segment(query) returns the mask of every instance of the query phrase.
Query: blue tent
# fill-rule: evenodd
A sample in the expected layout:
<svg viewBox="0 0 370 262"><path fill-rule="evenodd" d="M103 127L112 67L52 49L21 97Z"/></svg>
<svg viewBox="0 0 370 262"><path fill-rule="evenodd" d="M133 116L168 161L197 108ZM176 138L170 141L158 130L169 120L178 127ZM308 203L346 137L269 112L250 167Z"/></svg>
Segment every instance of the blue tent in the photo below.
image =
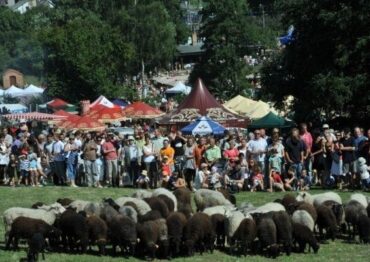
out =
<svg viewBox="0 0 370 262"><path fill-rule="evenodd" d="M129 105L128 101L125 101L127 100L116 98L118 99L114 99L112 102L112 103L121 107L127 107L125 106Z"/></svg>
<svg viewBox="0 0 370 262"><path fill-rule="evenodd" d="M206 135L210 134L217 135L223 135L225 130L225 128L218 123L207 117L203 116L202 116L187 126L181 129L182 133L186 135Z"/></svg>
<svg viewBox="0 0 370 262"><path fill-rule="evenodd" d="M294 27L295 26L291 25L288 30L286 35L285 35L281 37L279 37L280 44L283 45L288 45L294 41Z"/></svg>

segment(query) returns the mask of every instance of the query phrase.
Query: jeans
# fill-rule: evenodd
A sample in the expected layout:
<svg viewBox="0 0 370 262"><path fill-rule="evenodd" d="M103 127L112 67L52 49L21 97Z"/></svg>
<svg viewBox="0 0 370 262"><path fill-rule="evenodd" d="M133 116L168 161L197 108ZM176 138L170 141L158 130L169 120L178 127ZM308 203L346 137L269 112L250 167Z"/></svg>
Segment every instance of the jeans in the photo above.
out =
<svg viewBox="0 0 370 262"><path fill-rule="evenodd" d="M154 159L152 162L146 163L145 164L146 169L148 173L148 176L150 180L149 184L150 188L157 188L158 178L158 172L157 163Z"/></svg>
<svg viewBox="0 0 370 262"><path fill-rule="evenodd" d="M294 167L295 171L295 177L299 180L301 176L302 168L303 168L302 163L293 163L295 164L291 164L290 167Z"/></svg>
<svg viewBox="0 0 370 262"><path fill-rule="evenodd" d="M304 161L304 166L307 171L307 174L310 176L312 176L312 159L313 158L309 157Z"/></svg>
<svg viewBox="0 0 370 262"><path fill-rule="evenodd" d="M140 169L139 165L137 161L131 161L128 166L127 168L128 174L129 174L132 185L136 184L136 181L139 176L140 170Z"/></svg>
<svg viewBox="0 0 370 262"><path fill-rule="evenodd" d="M68 180L75 180L76 176L76 165L71 163L67 163L67 176Z"/></svg>
<svg viewBox="0 0 370 262"><path fill-rule="evenodd" d="M61 185L65 184L66 176L66 165L65 161L54 161L56 176L57 174L58 183Z"/></svg>
<svg viewBox="0 0 370 262"><path fill-rule="evenodd" d="M113 186L117 186L120 184L117 184L118 166L117 159L113 160L106 160L106 176L107 174L106 180Z"/></svg>
<svg viewBox="0 0 370 262"><path fill-rule="evenodd" d="M97 173L97 169L95 161L85 160L85 171L87 175L87 178L88 186L92 186L98 182L99 180L99 176Z"/></svg>

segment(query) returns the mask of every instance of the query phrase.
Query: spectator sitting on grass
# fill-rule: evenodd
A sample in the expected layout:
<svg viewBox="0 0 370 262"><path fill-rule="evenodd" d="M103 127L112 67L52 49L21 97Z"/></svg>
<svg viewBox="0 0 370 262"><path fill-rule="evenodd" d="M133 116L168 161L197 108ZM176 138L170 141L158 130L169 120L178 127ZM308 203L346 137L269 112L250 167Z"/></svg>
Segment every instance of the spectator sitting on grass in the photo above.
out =
<svg viewBox="0 0 370 262"><path fill-rule="evenodd" d="M300 184L299 182L300 190L305 191L306 191L310 190L311 184L312 186L311 178L308 174L306 169L303 169L301 175Z"/></svg>
<svg viewBox="0 0 370 262"><path fill-rule="evenodd" d="M270 188L266 190L269 192L273 192L274 188L275 189L279 191L285 191L284 188L284 184L281 178L280 174L277 170L273 168L270 172L270 178L269 180Z"/></svg>
<svg viewBox="0 0 370 262"><path fill-rule="evenodd" d="M138 188L144 189L148 189L149 187L149 183L150 181L148 177L147 170L143 170L141 173L141 174L137 180L136 181L136 182L138 186Z"/></svg>
<svg viewBox="0 0 370 262"><path fill-rule="evenodd" d="M295 175L296 170L295 166L291 166L288 171L284 179L284 184L285 190L290 191L294 190L297 185L297 181Z"/></svg>
<svg viewBox="0 0 370 262"><path fill-rule="evenodd" d="M252 185L251 192L259 191L263 191L264 189L263 175L259 166L255 165L252 179Z"/></svg>

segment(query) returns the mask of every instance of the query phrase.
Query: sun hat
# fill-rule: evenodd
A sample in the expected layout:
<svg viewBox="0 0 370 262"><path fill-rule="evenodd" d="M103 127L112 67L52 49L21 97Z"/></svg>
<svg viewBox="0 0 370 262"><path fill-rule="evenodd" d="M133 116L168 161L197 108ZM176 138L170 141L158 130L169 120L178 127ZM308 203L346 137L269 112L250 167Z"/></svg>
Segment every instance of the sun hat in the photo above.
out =
<svg viewBox="0 0 370 262"><path fill-rule="evenodd" d="M366 162L365 158L361 157L357 160L359 165L363 165L367 163Z"/></svg>
<svg viewBox="0 0 370 262"><path fill-rule="evenodd" d="M329 125L327 124L323 124L322 128L325 129L329 129Z"/></svg>
<svg viewBox="0 0 370 262"><path fill-rule="evenodd" d="M144 176L147 176L148 174L147 170L144 170L140 173Z"/></svg>
<svg viewBox="0 0 370 262"><path fill-rule="evenodd" d="M128 140L135 140L133 136L131 134L129 137L128 135Z"/></svg>

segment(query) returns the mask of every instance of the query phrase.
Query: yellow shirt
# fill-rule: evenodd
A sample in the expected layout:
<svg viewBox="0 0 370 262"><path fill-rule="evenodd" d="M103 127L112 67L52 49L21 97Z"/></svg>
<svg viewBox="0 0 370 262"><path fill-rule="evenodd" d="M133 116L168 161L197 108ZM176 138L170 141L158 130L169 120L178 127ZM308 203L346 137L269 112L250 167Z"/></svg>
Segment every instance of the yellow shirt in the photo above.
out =
<svg viewBox="0 0 370 262"><path fill-rule="evenodd" d="M174 149L170 146L166 147L168 148L162 148L160 151L160 155L163 160L164 155L165 156L169 157L168 158L168 162L167 163L171 165L174 163L174 153L175 153Z"/></svg>

